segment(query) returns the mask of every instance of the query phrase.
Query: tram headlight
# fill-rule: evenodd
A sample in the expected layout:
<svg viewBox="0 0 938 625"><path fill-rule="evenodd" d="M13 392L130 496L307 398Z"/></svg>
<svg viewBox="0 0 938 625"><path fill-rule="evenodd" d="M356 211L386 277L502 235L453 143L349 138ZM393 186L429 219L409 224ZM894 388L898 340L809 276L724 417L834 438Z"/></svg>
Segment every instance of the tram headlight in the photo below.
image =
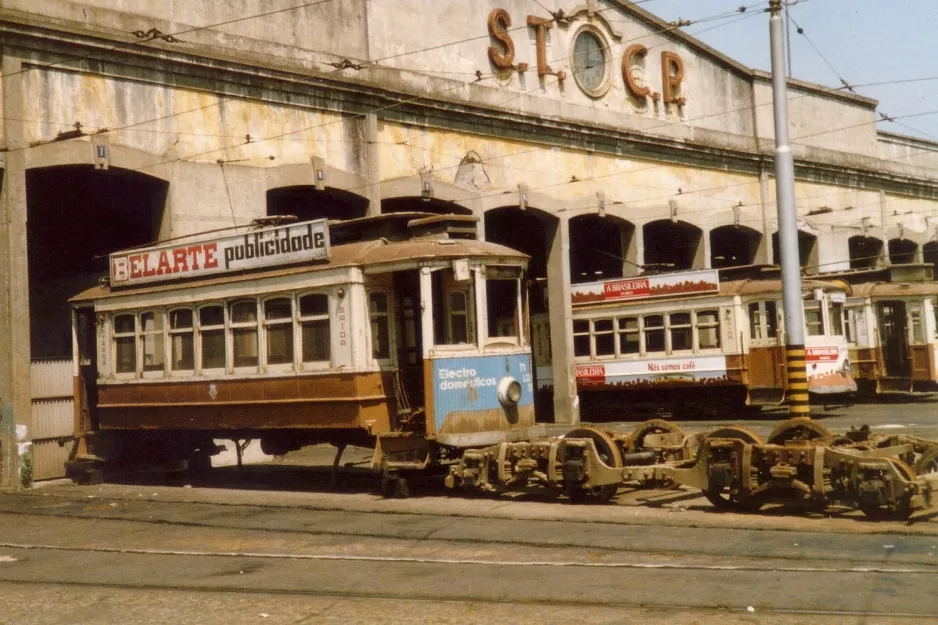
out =
<svg viewBox="0 0 938 625"><path fill-rule="evenodd" d="M522 395L522 389L521 384L511 376L507 376L501 379L497 387L497 396L499 401L504 407L508 408L516 406L520 400Z"/></svg>

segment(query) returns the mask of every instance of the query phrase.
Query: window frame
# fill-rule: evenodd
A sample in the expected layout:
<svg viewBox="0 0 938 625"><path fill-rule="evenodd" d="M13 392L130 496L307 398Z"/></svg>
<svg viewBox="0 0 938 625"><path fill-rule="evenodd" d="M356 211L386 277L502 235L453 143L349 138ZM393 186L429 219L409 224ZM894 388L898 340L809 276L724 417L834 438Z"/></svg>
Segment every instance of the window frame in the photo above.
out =
<svg viewBox="0 0 938 625"><path fill-rule="evenodd" d="M166 377L169 364L167 348L167 334L168 320L164 310L160 308L148 308L137 311L138 320L137 329L137 334L139 342L139 352L137 359L139 377L149 379ZM148 370L145 365L147 337L154 337L153 346L160 346L162 350L162 363L159 369L153 368ZM154 315L154 319L159 319L163 322L159 329L153 330L144 330L143 316L151 313Z"/></svg>
<svg viewBox="0 0 938 625"><path fill-rule="evenodd" d="M723 346L720 313L720 308L706 308L693 311L693 319L694 349L695 353L723 352ZM705 347L701 345L701 329L712 329L714 330L717 345ZM700 316L707 313L712 313L713 317L713 321L701 322Z"/></svg>
<svg viewBox="0 0 938 625"><path fill-rule="evenodd" d="M263 347L263 356L262 360L264 371L291 371L295 369L297 359L296 348L296 332L297 328L296 317L296 304L292 293L275 293L263 297L260 302L259 312L261 313L261 325L263 329L263 340L259 342ZM290 336L287 344L290 351L290 358L288 362L276 363L270 363L270 328L285 327L289 328ZM279 300L284 300L289 304L290 310L287 316L271 320L267 318L267 304Z"/></svg>
<svg viewBox="0 0 938 625"><path fill-rule="evenodd" d="M167 353L168 357L168 367L169 375L173 377L192 377L196 375L198 362L196 347L197 339L197 312L193 307L181 306L175 306L167 310L167 329L169 348ZM185 336L187 332L192 342L191 348L193 361L191 369L178 369L174 368L174 338L178 336ZM188 311L192 314L190 328L173 329L172 324L173 314L180 311Z"/></svg>
<svg viewBox="0 0 938 625"><path fill-rule="evenodd" d="M140 362L140 357L138 345L138 330L139 322L136 310L115 312L110 315L111 344L113 368L112 373L115 378L124 379L129 379L136 378L141 367ZM120 362L117 351L117 343L118 339L125 339L131 338L131 344L133 348L133 367L132 371L118 371L118 367ZM124 316L130 317L133 321L133 332L117 332L116 325L116 319Z"/></svg>
<svg viewBox="0 0 938 625"><path fill-rule="evenodd" d="M393 301L391 295L388 291L380 289L368 290L366 303L368 312L370 357L372 361L380 365L384 365L391 364L395 349L392 328L393 317L392 312ZM387 335L387 355L383 357L376 353L376 338L374 335L374 320L376 316L385 320L385 331ZM386 307L384 312L376 313L372 311L371 303L373 295L384 295Z"/></svg>
<svg viewBox="0 0 938 625"><path fill-rule="evenodd" d="M262 356L266 350L262 342L263 328L261 310L258 297L240 297L226 301L228 311L226 331L227 347L230 347L230 371L234 373L256 373L262 371ZM253 327L255 339L255 363L251 365L238 365L235 352L236 336L238 330L246 330ZM234 320L233 309L239 304L249 303L254 302L255 318L253 322L238 322Z"/></svg>
<svg viewBox="0 0 938 625"><path fill-rule="evenodd" d="M297 292L295 309L296 329L296 342L295 357L299 370L319 370L332 368L333 354L332 299L329 292L319 290L315 291L305 291ZM303 335L304 323L320 322L326 320L327 338L326 344L328 352L327 359L306 361L304 357L304 343ZM325 298L326 304L326 310L324 314L304 316L302 312L301 299L312 296L321 296ZM369 329L370 327L370 299L369 301Z"/></svg>
<svg viewBox="0 0 938 625"><path fill-rule="evenodd" d="M225 375L231 371L232 357L229 345L228 302L223 300L204 303L196 307L197 356L197 375L204 376L210 376ZM204 367L203 335L206 330L216 332L220 329L222 333L222 343L224 350L223 358L224 362L221 367ZM222 311L222 324L206 326L202 325L202 309L220 307Z"/></svg>

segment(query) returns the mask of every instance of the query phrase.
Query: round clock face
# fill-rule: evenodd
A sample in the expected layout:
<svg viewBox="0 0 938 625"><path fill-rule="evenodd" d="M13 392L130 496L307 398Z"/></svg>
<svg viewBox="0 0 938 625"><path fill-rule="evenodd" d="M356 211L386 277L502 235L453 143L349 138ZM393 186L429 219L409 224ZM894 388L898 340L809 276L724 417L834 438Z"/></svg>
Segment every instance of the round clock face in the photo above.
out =
<svg viewBox="0 0 938 625"><path fill-rule="evenodd" d="M607 59L605 47L600 39L593 33L589 31L583 31L577 37L574 44L573 73L576 80L582 89L591 94L597 94L602 88L605 82L607 66Z"/></svg>

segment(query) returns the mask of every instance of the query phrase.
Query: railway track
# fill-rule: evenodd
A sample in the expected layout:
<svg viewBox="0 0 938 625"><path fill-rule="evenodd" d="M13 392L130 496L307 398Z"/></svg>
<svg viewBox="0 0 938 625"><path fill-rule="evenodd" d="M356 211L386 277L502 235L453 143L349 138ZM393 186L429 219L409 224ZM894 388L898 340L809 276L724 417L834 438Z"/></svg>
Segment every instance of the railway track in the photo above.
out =
<svg viewBox="0 0 938 625"><path fill-rule="evenodd" d="M938 532L931 521L911 527L896 523L871 525L852 521L761 518L761 528L727 528L739 515L703 515L682 526L672 510L658 509L631 525L622 506L578 507L524 502L479 501L474 516L465 501L423 500L432 510L422 512L410 502L372 500L385 510L350 511L342 496L335 496L332 508L296 505L296 494L271 493L269 505L238 504L260 493L227 492L228 505L208 502L218 491L185 490L188 501L154 501L169 489L154 489L142 498L135 487L107 487L113 497L88 497L89 489L69 488L0 497L0 593L80 601L91 597L132 597L131 606L168 606L169 597L190 606L247 603L266 615L262 622L300 622L299 605L318 614L326 602L347 622L375 622L357 611L364 605L409 614L409 622L490 622L494 614L507 623L574 615L582 622L615 622L613 615L641 618L645 622L750 622L750 607L768 623L824 622L841 623L924 622L938 614L938 598L933 598L938 566ZM535 519L542 510L553 507L576 512L579 518ZM240 623L237 619L192 614L175 622ZM387 622L404 622L400 614L388 614ZM457 516L441 514L449 504Z"/></svg>

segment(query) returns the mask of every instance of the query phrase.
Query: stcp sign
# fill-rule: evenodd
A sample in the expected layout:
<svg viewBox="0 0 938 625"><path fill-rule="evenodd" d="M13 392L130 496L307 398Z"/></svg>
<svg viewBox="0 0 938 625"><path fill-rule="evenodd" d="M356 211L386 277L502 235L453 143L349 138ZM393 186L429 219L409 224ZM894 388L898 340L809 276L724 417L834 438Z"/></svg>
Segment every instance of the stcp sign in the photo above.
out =
<svg viewBox="0 0 938 625"><path fill-rule="evenodd" d="M562 56L569 66L579 88L590 97L598 98L604 95L613 82L612 46L605 31L597 26L602 20L587 20L578 24L575 18L584 13L589 17L599 13L595 10L582 9L575 14L548 19L533 15L526 15L526 25L533 30L538 76L553 75L561 82L568 77L563 70L555 70L549 65L547 52L548 32L557 23L575 28L568 48ZM644 102L648 97L656 104L683 106L686 102L682 87L685 75L683 59L675 52L664 51L659 54L661 75L657 90L653 88L654 82L646 81L647 74L645 64L649 51L646 46L636 43L626 47L619 63L624 88L635 102ZM495 8L488 15L488 32L494 43L488 49L489 60L498 70L516 70L522 72L528 69L528 63L515 63L516 49L515 42L511 34L513 21L508 11L502 8Z"/></svg>

